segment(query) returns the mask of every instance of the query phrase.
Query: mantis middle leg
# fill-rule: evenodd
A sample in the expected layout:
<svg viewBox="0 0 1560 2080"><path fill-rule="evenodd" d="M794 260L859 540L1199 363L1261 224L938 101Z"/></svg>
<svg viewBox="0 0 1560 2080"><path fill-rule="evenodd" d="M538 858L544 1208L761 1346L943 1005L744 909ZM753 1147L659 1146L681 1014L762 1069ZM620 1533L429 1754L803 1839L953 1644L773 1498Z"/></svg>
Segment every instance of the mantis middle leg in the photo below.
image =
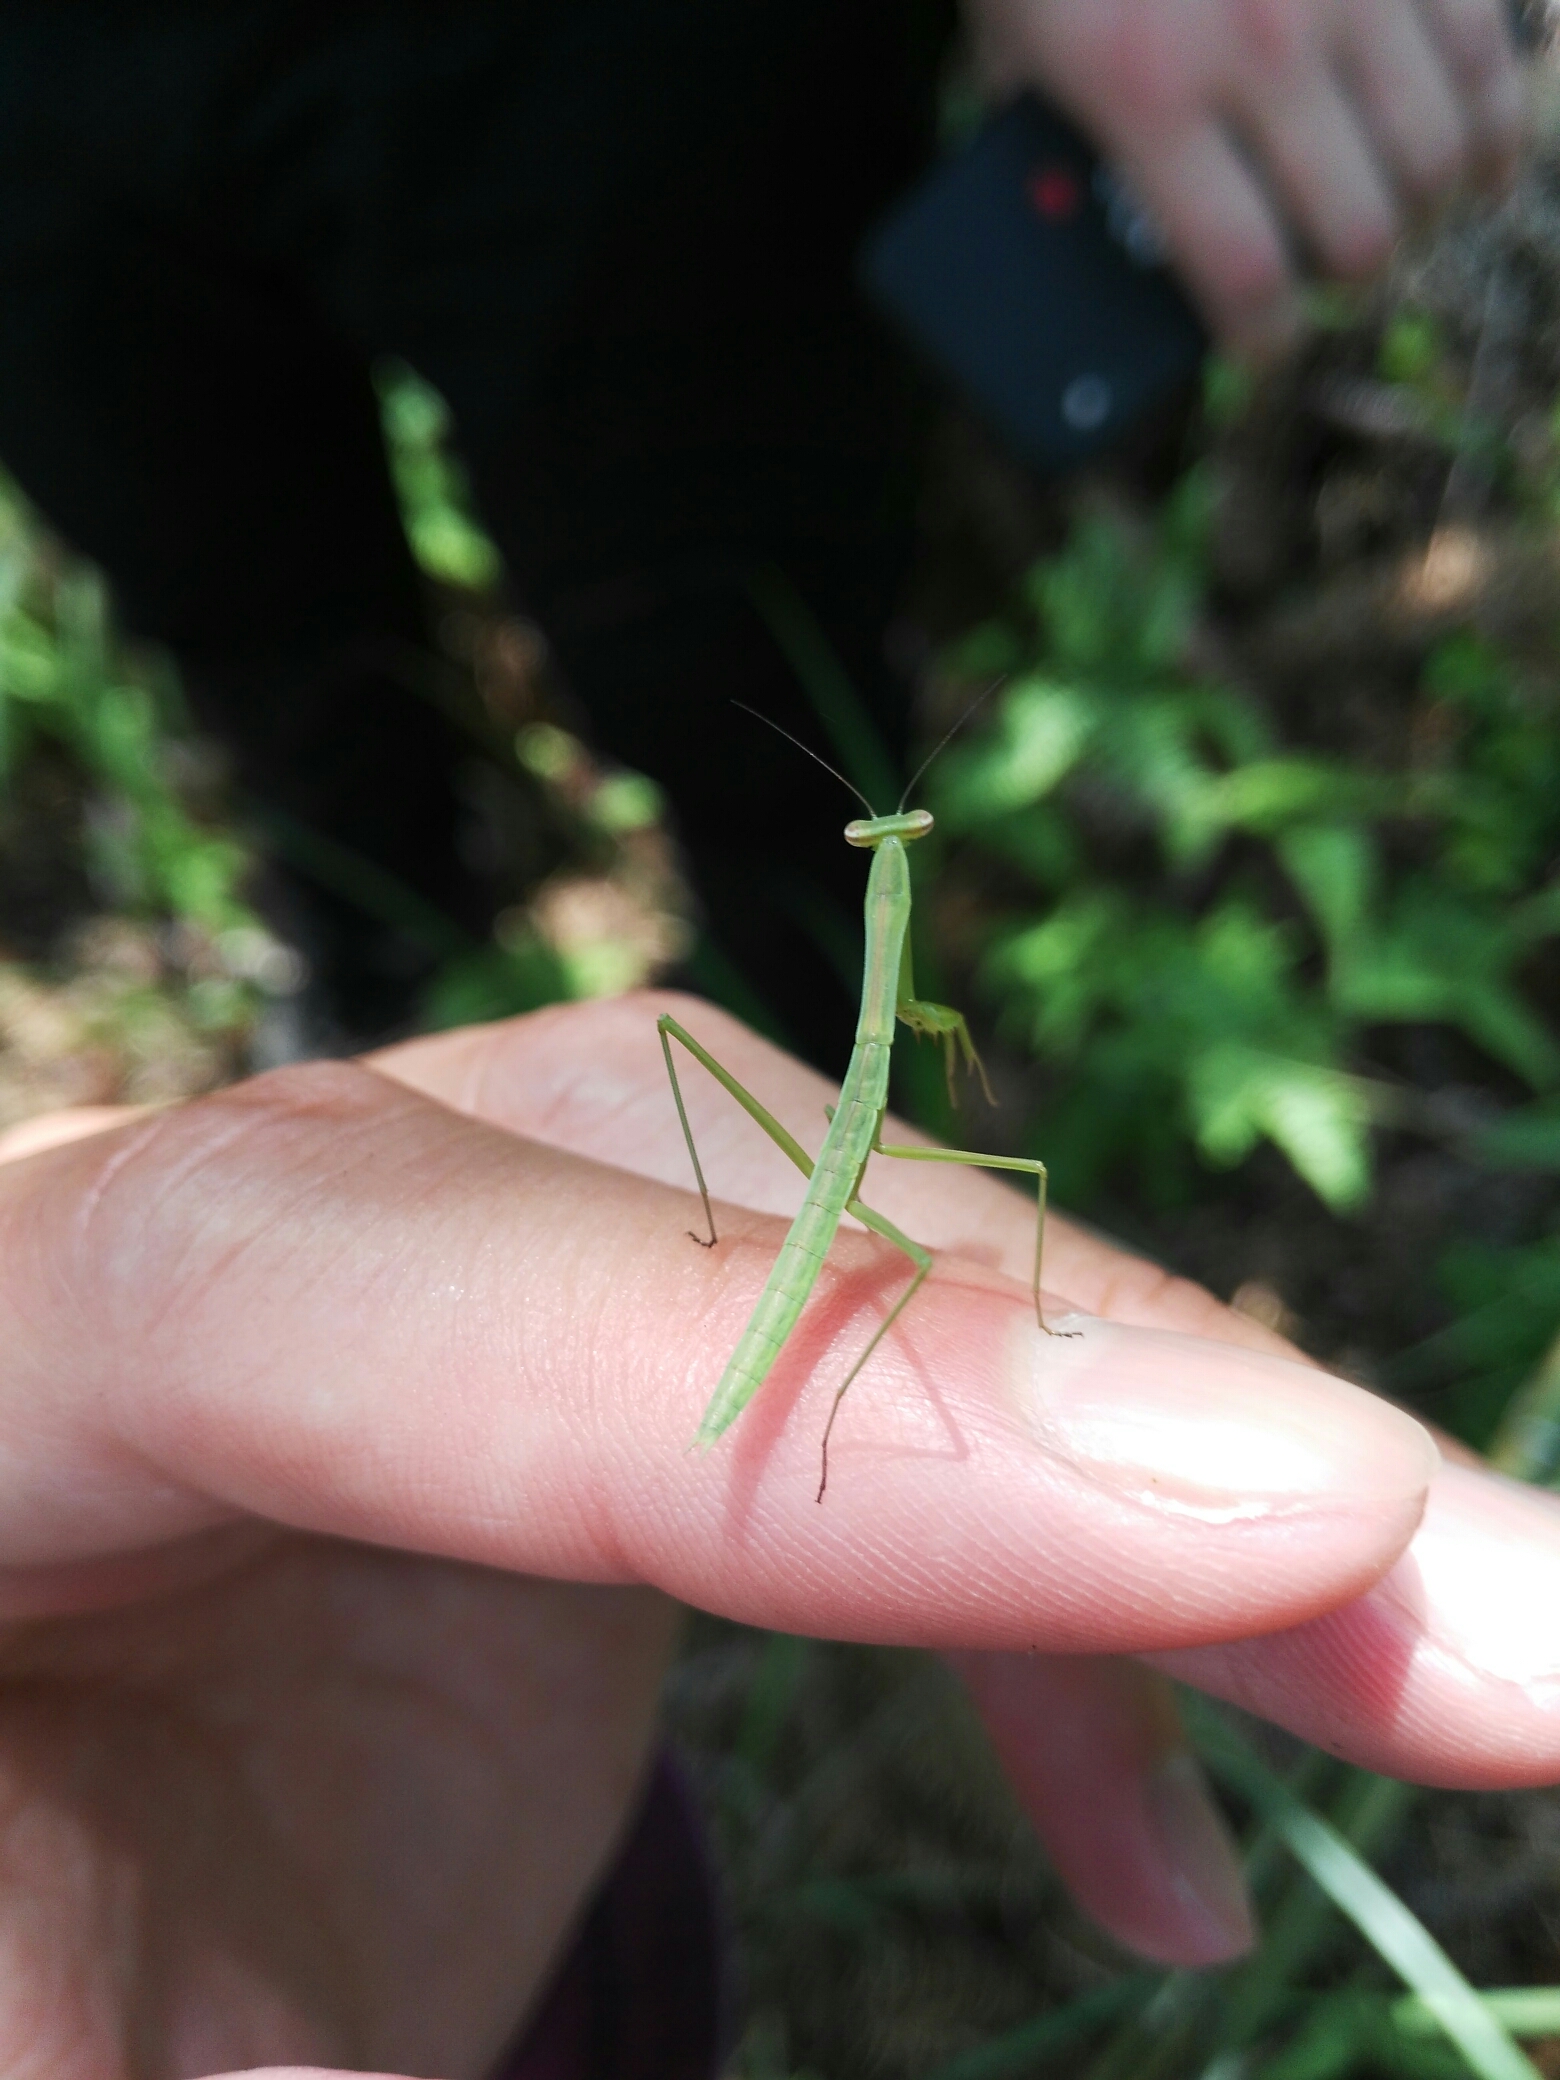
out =
<svg viewBox="0 0 1560 2080"><path fill-rule="evenodd" d="M885 1238L910 1257L916 1268L912 1279L851 1368L834 1397L822 1441L822 1475L816 1500L821 1502L827 1485L829 1438L844 1395L924 1281L933 1265L933 1253L909 1238L891 1222L853 1197L846 1210L873 1232ZM872 1152L901 1159L961 1163L967 1166L1010 1170L1036 1175L1038 1192L1038 1215L1032 1287L1037 1323L1045 1335L1072 1336L1078 1333L1054 1330L1044 1321L1041 1299L1042 1252L1048 1178L1045 1165L1037 1159L995 1156L966 1151L885 1145L877 1138Z"/></svg>
<svg viewBox="0 0 1560 2080"><path fill-rule="evenodd" d="M1036 1176L1038 1198L1036 1236L1032 1281L1032 1291L1038 1327L1047 1335L1073 1335L1078 1332L1053 1331L1044 1319L1041 1297L1043 1241L1047 1208L1048 1174L1044 1163L1037 1159L999 1156L967 1151L882 1144L880 1136L874 1141L874 1153L902 1160L953 1163L967 1166L1018 1172Z"/></svg>

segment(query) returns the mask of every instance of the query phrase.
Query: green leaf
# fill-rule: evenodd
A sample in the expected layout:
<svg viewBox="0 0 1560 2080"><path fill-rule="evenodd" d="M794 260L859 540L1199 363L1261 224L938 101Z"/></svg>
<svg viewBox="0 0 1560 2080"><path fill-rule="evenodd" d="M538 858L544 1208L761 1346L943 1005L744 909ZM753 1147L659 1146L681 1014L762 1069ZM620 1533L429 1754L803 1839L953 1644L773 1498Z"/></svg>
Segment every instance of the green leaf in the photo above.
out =
<svg viewBox="0 0 1560 2080"><path fill-rule="evenodd" d="M597 785L588 802L589 819L599 828L613 835L623 835L651 827L664 813L664 798L658 785L647 776L628 770L621 770L605 776Z"/></svg>
<svg viewBox="0 0 1560 2080"><path fill-rule="evenodd" d="M387 359L373 370L382 426L408 543L419 565L434 579L475 590L491 589L501 579L503 567L499 552L474 515L465 472L450 448L455 425L449 407L437 390L403 362Z"/></svg>
<svg viewBox="0 0 1560 2080"><path fill-rule="evenodd" d="M456 955L444 962L426 991L419 1009L419 1026L430 1032L492 1021L568 999L573 994L559 958L538 937L504 947L491 945Z"/></svg>
<svg viewBox="0 0 1560 2080"><path fill-rule="evenodd" d="M1348 964L1363 943L1367 919L1373 906L1379 871L1379 854L1372 835L1359 825L1305 824L1283 833L1276 841L1276 852L1319 927L1333 962Z"/></svg>
<svg viewBox="0 0 1560 2080"><path fill-rule="evenodd" d="M1098 890L1062 903L1041 923L999 938L981 972L983 983L1000 994L1018 984L1029 1003L1027 1023L1031 1041L1041 1051L1069 1055L1079 1048L1106 1000L1115 965L1111 958L1111 940L1120 938L1125 919L1124 905L1114 891Z"/></svg>
<svg viewBox="0 0 1560 2080"><path fill-rule="evenodd" d="M1419 1022L1439 1021L1456 1026L1499 1061L1540 1090L1560 1080L1560 1044L1508 979L1524 949L1501 906L1470 898L1422 878L1401 890L1389 919L1373 936L1358 935L1339 955L1330 978L1332 999L1347 1016L1364 1021Z"/></svg>
<svg viewBox="0 0 1560 2080"><path fill-rule="evenodd" d="M406 527L415 560L429 576L473 591L495 587L502 574L502 562L492 540L463 514L448 505L430 501L410 516Z"/></svg>
<svg viewBox="0 0 1560 2080"><path fill-rule="evenodd" d="M1377 776L1355 773L1328 761L1294 756L1253 761L1208 782L1202 813L1220 826L1273 836L1299 821L1388 813L1401 800L1401 789Z"/></svg>
<svg viewBox="0 0 1560 2080"><path fill-rule="evenodd" d="M1188 1094L1200 1147L1209 1160L1224 1167L1240 1162L1264 1136L1274 1142L1323 1201L1338 1213L1355 1210L1368 1195L1370 1175L1367 1138L1371 1120L1370 1100L1356 1080L1326 1066L1235 1044L1210 1049L1196 1060L1188 1079Z"/></svg>
<svg viewBox="0 0 1560 2080"><path fill-rule="evenodd" d="M1404 309L1395 314L1385 329L1377 354L1377 371L1385 381L1419 385L1435 374L1442 361L1445 350L1438 326L1428 313Z"/></svg>
<svg viewBox="0 0 1560 2080"><path fill-rule="evenodd" d="M1511 703L1511 671L1508 664L1485 638L1470 630L1459 630L1444 638L1431 652L1422 671L1425 689L1439 699L1456 702L1475 715L1505 714Z"/></svg>
<svg viewBox="0 0 1560 2080"><path fill-rule="evenodd" d="M1035 676L1011 688L1001 703L994 727L979 741L948 752L936 781L936 813L951 829L966 829L1042 800L1078 762L1095 724L1095 705L1078 688Z"/></svg>
<svg viewBox="0 0 1560 2080"><path fill-rule="evenodd" d="M982 847L995 857L1011 864L1041 887L1052 892L1063 889L1078 879L1082 868L1082 853L1073 822L1053 804L1039 803L1006 816L996 815L980 820Z"/></svg>

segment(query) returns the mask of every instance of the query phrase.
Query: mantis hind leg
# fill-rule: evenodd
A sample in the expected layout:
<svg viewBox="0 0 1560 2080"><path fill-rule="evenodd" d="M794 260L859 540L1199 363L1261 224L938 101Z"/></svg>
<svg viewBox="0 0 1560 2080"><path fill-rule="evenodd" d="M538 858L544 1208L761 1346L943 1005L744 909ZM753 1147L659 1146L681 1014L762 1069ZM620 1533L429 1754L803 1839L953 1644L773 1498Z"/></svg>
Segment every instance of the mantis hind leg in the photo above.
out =
<svg viewBox="0 0 1560 2080"><path fill-rule="evenodd" d="M997 1156L949 1149L883 1145L880 1139L874 1142L874 1153L902 1160L955 1163L967 1166L1024 1173L1036 1177L1038 1199L1035 1249L1032 1279L1032 1291L1038 1327L1047 1335L1071 1336L1079 1333L1054 1330L1045 1322L1041 1298L1042 1256L1047 1205L1048 1179L1045 1165L1038 1159Z"/></svg>
<svg viewBox="0 0 1560 2080"><path fill-rule="evenodd" d="M703 1066L808 1179L813 1173L814 1163L784 1126L670 1014L662 1014L656 1022L677 1110L709 1230L708 1238L687 1232L703 1248L713 1248L717 1238L710 1198L689 1122L670 1044L673 1037Z"/></svg>
<svg viewBox="0 0 1560 2080"><path fill-rule="evenodd" d="M835 1393L822 1441L822 1467L817 1499L821 1504L827 1485L829 1439L845 1394L930 1273L933 1253L907 1236L890 1221L853 1197L845 1209L870 1230L899 1248L915 1265L914 1275ZM899 1159L950 1162L976 1167L1016 1171L1036 1176L1038 1191L1038 1212L1032 1288L1037 1324L1049 1336L1073 1336L1079 1332L1053 1330L1044 1319L1041 1297L1042 1251L1047 1198L1047 1170L1039 1159L993 1156L972 1152L932 1148L886 1146L876 1138L872 1152Z"/></svg>
<svg viewBox="0 0 1560 2080"><path fill-rule="evenodd" d="M829 1439L844 1396L930 1272L934 1260L932 1252L905 1235L894 1224L853 1197L848 1201L846 1210L872 1232L884 1238L910 1258L915 1267L911 1280L892 1308L877 1328L834 1395L821 1444L821 1477L816 1499L821 1504L827 1487Z"/></svg>

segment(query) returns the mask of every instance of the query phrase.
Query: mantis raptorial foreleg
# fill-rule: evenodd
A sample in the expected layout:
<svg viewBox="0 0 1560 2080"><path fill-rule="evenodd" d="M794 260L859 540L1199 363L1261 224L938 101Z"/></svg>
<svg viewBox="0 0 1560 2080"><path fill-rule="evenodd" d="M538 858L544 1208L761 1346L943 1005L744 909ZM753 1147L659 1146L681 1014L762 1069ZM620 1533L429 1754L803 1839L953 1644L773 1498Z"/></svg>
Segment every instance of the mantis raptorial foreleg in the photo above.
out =
<svg viewBox="0 0 1560 2080"><path fill-rule="evenodd" d="M918 1036L933 1038L941 1044L950 1103L956 1102L955 1071L961 1059L964 1069L978 1076L986 1102L994 1106L996 1101L963 1014L945 1005L917 998L909 992L908 939L901 971L901 995L895 1007L895 1018Z"/></svg>

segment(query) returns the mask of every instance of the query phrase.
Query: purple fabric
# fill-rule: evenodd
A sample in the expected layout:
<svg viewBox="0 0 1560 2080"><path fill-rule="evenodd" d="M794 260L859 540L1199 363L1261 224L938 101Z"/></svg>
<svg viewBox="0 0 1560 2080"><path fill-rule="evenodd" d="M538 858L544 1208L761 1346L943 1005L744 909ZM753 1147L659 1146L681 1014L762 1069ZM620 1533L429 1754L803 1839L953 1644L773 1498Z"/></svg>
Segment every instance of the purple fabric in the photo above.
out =
<svg viewBox="0 0 1560 2080"><path fill-rule="evenodd" d="M715 1887L699 1814L676 1765L664 1752L654 1767L634 1826L526 2033L500 2063L492 2080L716 2080L726 2046L725 1947Z"/></svg>

